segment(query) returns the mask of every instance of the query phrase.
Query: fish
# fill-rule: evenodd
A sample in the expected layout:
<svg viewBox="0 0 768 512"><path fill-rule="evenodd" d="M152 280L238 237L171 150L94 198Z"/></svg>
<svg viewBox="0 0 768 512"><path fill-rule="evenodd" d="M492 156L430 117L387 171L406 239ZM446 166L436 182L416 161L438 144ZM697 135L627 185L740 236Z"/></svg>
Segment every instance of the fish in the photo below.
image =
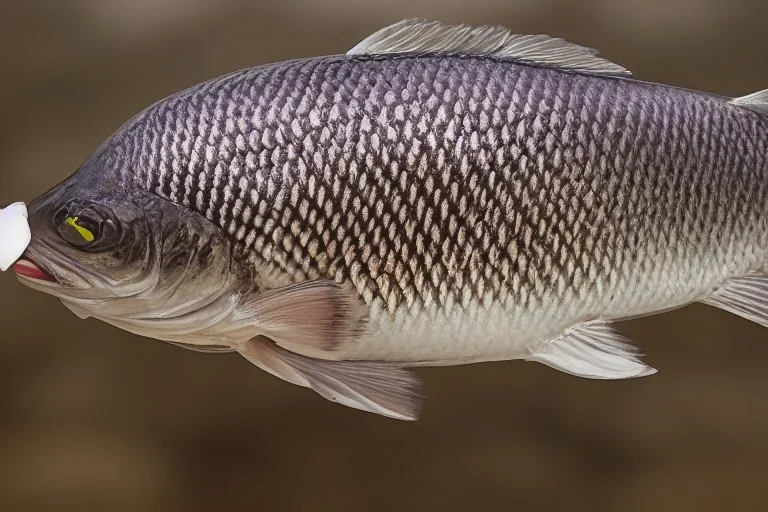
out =
<svg viewBox="0 0 768 512"><path fill-rule="evenodd" d="M264 371L342 405L401 420L418 420L426 395L417 368L515 360L536 362L581 378L615 380L649 376L657 372L615 323L703 302L768 327L768 90L735 98L644 81L585 46L543 34L519 34L498 25L453 25L411 18L380 29L343 54L267 63L214 78L149 105L114 132L73 174L29 204L31 242L14 269L22 284L56 297L78 317L97 319L132 333L207 353L237 353Z"/></svg>

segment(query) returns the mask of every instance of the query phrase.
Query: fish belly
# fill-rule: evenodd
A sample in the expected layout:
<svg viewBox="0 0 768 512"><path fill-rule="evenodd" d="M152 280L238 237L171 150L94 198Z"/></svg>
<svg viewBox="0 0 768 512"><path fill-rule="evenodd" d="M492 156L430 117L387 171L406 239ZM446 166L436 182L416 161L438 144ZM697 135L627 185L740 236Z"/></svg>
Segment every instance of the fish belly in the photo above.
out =
<svg viewBox="0 0 768 512"><path fill-rule="evenodd" d="M748 264L742 268L718 269L713 264L708 271L694 261L689 266L665 267L652 274L617 280L615 284L605 283L606 287L568 296L562 299L552 296L526 306L506 305L490 296L485 303L474 301L465 306L458 304L435 305L417 309L402 308L391 314L378 303L372 304L369 317L372 333L334 355L338 359L399 361L416 365L435 366L527 358L568 329L583 322L595 320L617 321L662 313L679 308L706 297L733 276L748 272Z"/></svg>

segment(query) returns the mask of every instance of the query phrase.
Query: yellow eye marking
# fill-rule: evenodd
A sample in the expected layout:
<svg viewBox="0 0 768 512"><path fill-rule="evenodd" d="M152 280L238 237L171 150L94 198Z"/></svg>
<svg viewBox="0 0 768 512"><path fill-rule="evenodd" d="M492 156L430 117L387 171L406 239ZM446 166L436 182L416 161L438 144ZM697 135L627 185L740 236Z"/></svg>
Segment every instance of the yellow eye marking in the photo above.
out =
<svg viewBox="0 0 768 512"><path fill-rule="evenodd" d="M66 223L73 227L87 242L92 242L95 238L92 232L85 228L77 224L78 217L69 217L66 219Z"/></svg>

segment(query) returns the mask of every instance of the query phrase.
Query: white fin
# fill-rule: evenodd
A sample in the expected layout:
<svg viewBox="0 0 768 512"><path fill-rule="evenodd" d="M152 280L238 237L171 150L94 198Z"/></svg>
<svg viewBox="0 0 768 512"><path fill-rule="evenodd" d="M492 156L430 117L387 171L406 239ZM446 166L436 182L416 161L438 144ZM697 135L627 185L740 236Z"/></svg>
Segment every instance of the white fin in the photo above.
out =
<svg viewBox="0 0 768 512"><path fill-rule="evenodd" d="M594 321L580 324L568 329L561 335L552 341L544 345L535 353L525 360L539 362L566 373L581 377L596 379L624 379L647 376L656 373L657 370L646 365L639 359L640 355L637 349L629 343L629 339L622 335L608 324L601 321Z"/></svg>
<svg viewBox="0 0 768 512"><path fill-rule="evenodd" d="M709 297L699 301L703 303L719 308L764 326L768 327L768 277L762 276L745 276L731 279Z"/></svg>
<svg viewBox="0 0 768 512"><path fill-rule="evenodd" d="M597 55L596 50L542 34L533 35L517 34L502 26L487 26L449 25L434 21L410 19L390 25L369 36L346 53L351 56L359 55L447 53L470 55L482 55L509 59L531 64L543 65L592 74L622 76L631 76L630 71Z"/></svg>
<svg viewBox="0 0 768 512"><path fill-rule="evenodd" d="M730 103L734 105L761 113L768 113L768 89L767 89L749 95L733 99Z"/></svg>
<svg viewBox="0 0 768 512"><path fill-rule="evenodd" d="M261 292L238 307L238 316L237 323L243 325L247 324L256 325L270 338L284 346L302 347L301 353L320 353L331 352L358 338L364 331L366 319L360 299L354 291L331 280L315 280Z"/></svg>
<svg viewBox="0 0 768 512"><path fill-rule="evenodd" d="M284 380L300 386L311 388L326 399L357 409L397 419L410 421L418 419L423 398L420 381L416 375L395 364L375 361L332 361L309 358L293 353L278 346L264 337L259 337L239 345L236 349L246 358L260 368Z"/></svg>

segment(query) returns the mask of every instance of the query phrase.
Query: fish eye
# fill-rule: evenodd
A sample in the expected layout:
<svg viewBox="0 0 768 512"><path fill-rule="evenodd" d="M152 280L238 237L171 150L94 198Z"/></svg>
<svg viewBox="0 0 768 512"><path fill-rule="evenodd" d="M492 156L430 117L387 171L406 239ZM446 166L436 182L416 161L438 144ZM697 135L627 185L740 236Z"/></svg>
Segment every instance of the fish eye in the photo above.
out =
<svg viewBox="0 0 768 512"><path fill-rule="evenodd" d="M85 246L95 242L99 235L99 226L95 220L86 216L80 215L76 216L67 216L64 221L65 225L62 230L62 236L71 244L75 246Z"/></svg>
<svg viewBox="0 0 768 512"><path fill-rule="evenodd" d="M101 209L86 205L70 204L60 210L55 217L56 228L61 238L74 247L84 249L105 249L114 244L118 235L115 223L106 212L101 211Z"/></svg>

